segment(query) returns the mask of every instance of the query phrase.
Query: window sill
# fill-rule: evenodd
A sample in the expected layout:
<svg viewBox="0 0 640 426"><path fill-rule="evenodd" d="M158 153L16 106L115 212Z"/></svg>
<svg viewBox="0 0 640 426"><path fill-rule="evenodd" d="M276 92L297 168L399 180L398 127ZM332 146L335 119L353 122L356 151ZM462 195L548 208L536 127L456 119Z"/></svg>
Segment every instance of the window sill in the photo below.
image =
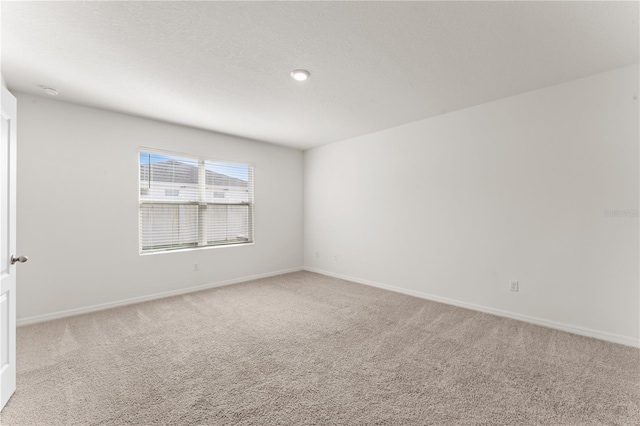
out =
<svg viewBox="0 0 640 426"><path fill-rule="evenodd" d="M248 243L228 244L215 245L200 247L192 247L180 249L170 250L162 250L146 252L139 252L139 256L148 256L153 255L174 253L196 251L214 249L219 249L226 248L247 246L251 246L255 244L255 242L246 242Z"/></svg>

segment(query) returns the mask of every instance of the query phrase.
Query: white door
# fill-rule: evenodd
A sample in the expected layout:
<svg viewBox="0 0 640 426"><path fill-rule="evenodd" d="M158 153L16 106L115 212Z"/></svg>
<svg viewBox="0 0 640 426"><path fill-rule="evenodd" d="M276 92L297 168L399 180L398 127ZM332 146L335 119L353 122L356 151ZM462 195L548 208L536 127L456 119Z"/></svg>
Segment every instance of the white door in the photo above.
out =
<svg viewBox="0 0 640 426"><path fill-rule="evenodd" d="M1 129L0 152L0 330L0 340L0 409L3 408L15 390L16 386L16 270L16 264L26 261L26 257L15 258L16 242L16 123L17 104L15 97L3 87L1 94Z"/></svg>

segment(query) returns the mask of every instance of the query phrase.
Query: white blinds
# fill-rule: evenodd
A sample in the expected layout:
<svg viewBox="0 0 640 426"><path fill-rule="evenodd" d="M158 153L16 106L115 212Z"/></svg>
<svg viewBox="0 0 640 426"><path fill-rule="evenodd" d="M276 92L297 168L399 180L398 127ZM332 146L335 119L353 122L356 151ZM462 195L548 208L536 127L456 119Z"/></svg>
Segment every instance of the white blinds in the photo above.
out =
<svg viewBox="0 0 640 426"><path fill-rule="evenodd" d="M140 252L160 251L193 247L253 242L253 167L245 164L230 163L147 152L139 152L140 180Z"/></svg>

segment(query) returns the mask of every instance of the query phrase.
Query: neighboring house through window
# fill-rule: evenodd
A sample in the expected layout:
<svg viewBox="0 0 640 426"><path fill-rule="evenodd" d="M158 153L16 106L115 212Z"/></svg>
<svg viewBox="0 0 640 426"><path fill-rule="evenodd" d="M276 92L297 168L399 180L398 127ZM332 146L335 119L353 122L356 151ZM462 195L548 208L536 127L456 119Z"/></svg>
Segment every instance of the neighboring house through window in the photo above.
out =
<svg viewBox="0 0 640 426"><path fill-rule="evenodd" d="M246 164L234 163L143 150L139 152L140 185L139 190L139 218L140 222L139 241L140 253L245 243L253 242L253 167Z"/></svg>

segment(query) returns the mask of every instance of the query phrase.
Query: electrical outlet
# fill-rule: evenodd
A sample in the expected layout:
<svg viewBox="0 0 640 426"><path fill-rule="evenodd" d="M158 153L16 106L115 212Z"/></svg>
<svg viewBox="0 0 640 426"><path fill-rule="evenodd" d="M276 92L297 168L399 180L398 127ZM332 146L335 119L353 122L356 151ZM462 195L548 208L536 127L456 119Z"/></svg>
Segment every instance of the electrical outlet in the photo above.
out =
<svg viewBox="0 0 640 426"><path fill-rule="evenodd" d="M198 263L194 263L193 266L193 271L195 272L199 271L199 265Z"/></svg>
<svg viewBox="0 0 640 426"><path fill-rule="evenodd" d="M518 292L519 290L519 282L517 281L510 281L510 290L514 292Z"/></svg>
<svg viewBox="0 0 640 426"><path fill-rule="evenodd" d="M334 255L334 261L338 261L338 255Z"/></svg>

